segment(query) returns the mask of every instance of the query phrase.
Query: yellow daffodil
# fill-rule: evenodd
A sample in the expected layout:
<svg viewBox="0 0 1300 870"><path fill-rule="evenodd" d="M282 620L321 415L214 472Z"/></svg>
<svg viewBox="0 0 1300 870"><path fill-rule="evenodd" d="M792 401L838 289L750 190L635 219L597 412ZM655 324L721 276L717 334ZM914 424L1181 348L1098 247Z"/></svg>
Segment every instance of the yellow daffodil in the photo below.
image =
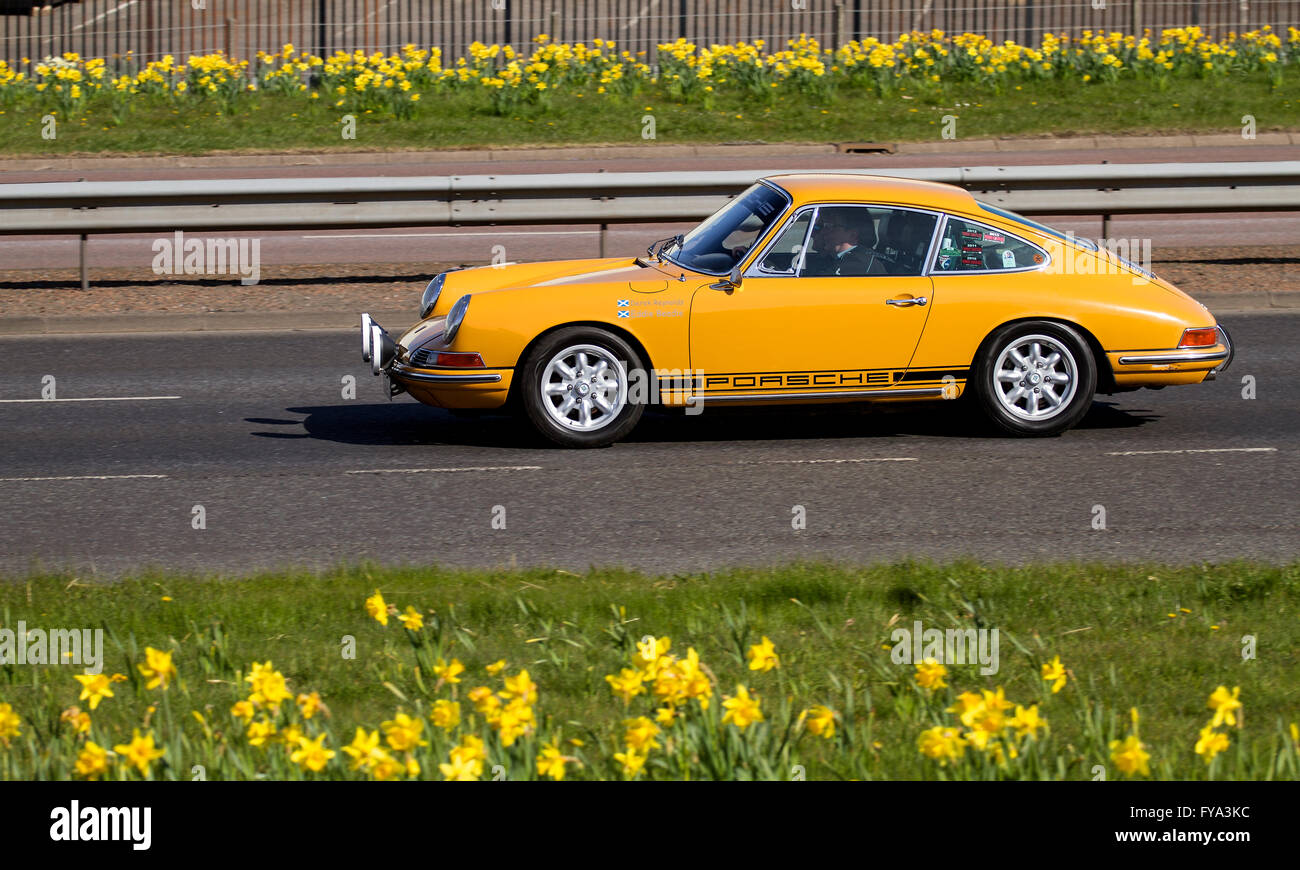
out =
<svg viewBox="0 0 1300 870"><path fill-rule="evenodd" d="M1058 693L1065 685L1067 681L1067 675L1058 655L1053 658L1051 662L1043 664L1041 668L1041 675L1043 680L1052 683L1051 689L1052 693Z"/></svg>
<svg viewBox="0 0 1300 870"><path fill-rule="evenodd" d="M252 691L248 699L256 706L278 709L281 703L293 697L287 688L285 677L273 667L269 660L263 664L254 662L251 667L251 672L243 678L251 685Z"/></svg>
<svg viewBox="0 0 1300 870"><path fill-rule="evenodd" d="M77 776L89 780L96 780L105 774L108 769L108 751L93 741L88 741L79 753L75 763L75 771Z"/></svg>
<svg viewBox="0 0 1300 870"><path fill-rule="evenodd" d="M7 747L10 739L21 736L21 719L13 710L9 703L0 703L0 739Z"/></svg>
<svg viewBox="0 0 1300 870"><path fill-rule="evenodd" d="M537 775L542 776L547 776L556 781L562 781L566 773L566 764L568 760L559 750L553 742L544 744L536 759Z"/></svg>
<svg viewBox="0 0 1300 870"><path fill-rule="evenodd" d="M81 734L88 733L91 727L91 719L88 713L84 712L78 706L73 706L63 711L60 716L60 721L67 722L71 725L74 734Z"/></svg>
<svg viewBox="0 0 1300 870"><path fill-rule="evenodd" d="M779 658L769 637L763 636L759 644L751 645L747 652L747 657L749 661L749 670L768 672L775 668L779 668Z"/></svg>
<svg viewBox="0 0 1300 870"><path fill-rule="evenodd" d="M1145 745L1140 741L1136 735L1130 735L1124 741L1112 740L1109 745L1111 752L1111 759L1125 776L1131 776L1138 774L1145 776L1150 776L1148 763L1151 756L1145 749Z"/></svg>
<svg viewBox="0 0 1300 870"><path fill-rule="evenodd" d="M723 724L731 723L743 732L751 724L764 720L760 707L761 702L759 698L750 696L747 688L743 685L737 685L736 696L724 699L723 706L727 710L722 719Z"/></svg>
<svg viewBox="0 0 1300 870"><path fill-rule="evenodd" d="M409 716L404 713L398 713L392 720L381 723L381 728L385 735L386 741L393 750L400 752L411 751L418 747L428 746L428 741L421 739L421 734L424 724L422 719Z"/></svg>
<svg viewBox="0 0 1300 870"><path fill-rule="evenodd" d="M298 748L293 751L290 758L292 762L300 765L303 769L319 773L336 754L335 750L327 749L323 745L328 735L322 734L314 739L304 738L297 743Z"/></svg>
<svg viewBox="0 0 1300 870"><path fill-rule="evenodd" d="M379 745L379 731L372 731L368 735L363 727L357 727L354 739L350 745L343 747L343 752L351 758L351 770L355 771L362 768L368 768L374 765L380 752Z"/></svg>
<svg viewBox="0 0 1300 870"><path fill-rule="evenodd" d="M1199 732L1200 738L1195 745L1195 752L1202 757L1206 764L1210 763L1218 753L1226 750L1230 744L1228 735L1214 730L1214 726L1211 724L1206 726Z"/></svg>
<svg viewBox="0 0 1300 870"><path fill-rule="evenodd" d="M629 747L626 752L614 753L614 760L622 766L622 772L627 779L633 779L640 774L646 761L646 756L638 753L633 749Z"/></svg>
<svg viewBox="0 0 1300 870"><path fill-rule="evenodd" d="M313 691L309 694L300 693L297 697L296 702L303 718L309 720L322 708L322 701L318 692Z"/></svg>
<svg viewBox="0 0 1300 870"><path fill-rule="evenodd" d="M412 606L408 605L406 610L397 617L402 623L405 628L411 631L419 631L423 626L423 615Z"/></svg>
<svg viewBox="0 0 1300 870"><path fill-rule="evenodd" d="M132 742L114 746L114 751L123 758L124 763L135 766L141 777L148 777L152 762L165 756L165 750L156 748L154 736L151 731L145 738L141 736L139 729L134 729Z"/></svg>
<svg viewBox="0 0 1300 870"><path fill-rule="evenodd" d="M835 730L835 715L833 710L823 705L818 705L802 711L798 721L804 724L810 734L828 739L834 738Z"/></svg>
<svg viewBox="0 0 1300 870"><path fill-rule="evenodd" d="M384 600L380 591L376 589L375 593L364 601L365 608L367 613L382 625L387 626L389 614L388 606Z"/></svg>
<svg viewBox="0 0 1300 870"><path fill-rule="evenodd" d="M649 750L659 748L660 744L654 738L661 733L660 728L647 717L643 716L632 719L624 720L625 732L624 741L629 748L643 754L648 754Z"/></svg>
<svg viewBox="0 0 1300 870"><path fill-rule="evenodd" d="M507 662L503 659L496 662L486 665L485 669L490 676L495 676L507 667Z"/></svg>
<svg viewBox="0 0 1300 870"><path fill-rule="evenodd" d="M449 732L455 729L460 723L460 703L443 699L439 699L434 702L430 717L434 725Z"/></svg>
<svg viewBox="0 0 1300 870"><path fill-rule="evenodd" d="M1027 736L1032 739L1037 739L1037 730L1047 728L1047 722L1039 716L1037 704L1027 708L1016 704L1015 714L1010 723L1010 727L1015 728L1018 738Z"/></svg>
<svg viewBox="0 0 1300 870"><path fill-rule="evenodd" d="M113 682L119 682L126 679L125 675L116 674L109 676L101 673L96 675L86 675L78 674L73 677L83 686L78 700L88 700L90 709L94 711L102 699L114 697L111 687Z"/></svg>
<svg viewBox="0 0 1300 870"><path fill-rule="evenodd" d="M918 736L917 743L918 750L924 755L939 762L940 766L946 766L950 762L955 762L963 756L967 742L962 738L958 729L950 727L934 727L923 732Z"/></svg>
<svg viewBox="0 0 1300 870"><path fill-rule="evenodd" d="M433 668L435 675L439 677L440 681L455 684L460 682L459 675L465 671L464 665L457 659L453 659L450 664L446 663L441 657L435 663Z"/></svg>
<svg viewBox="0 0 1300 870"><path fill-rule="evenodd" d="M1238 700L1240 693L1240 687L1235 687L1230 691L1224 686L1218 686L1208 700L1208 707L1214 711L1214 715L1211 725L1217 727L1222 724L1233 726L1238 725L1237 711L1242 709L1242 703Z"/></svg>
<svg viewBox="0 0 1300 870"><path fill-rule="evenodd" d="M147 680L146 689L152 689L160 687L166 690L172 680L178 677L177 671L172 661L172 653L159 651L151 647L146 647L146 663L136 665L138 669Z"/></svg>
<svg viewBox="0 0 1300 870"><path fill-rule="evenodd" d="M941 663L932 658L928 658L916 665L915 680L920 687L931 690L944 688L948 686L943 678L948 674L947 668Z"/></svg>
<svg viewBox="0 0 1300 870"><path fill-rule="evenodd" d="M642 694L645 690L643 684L643 675L641 671L625 668L617 675L608 675L604 678L609 683L614 694L621 699L627 705L635 695Z"/></svg>

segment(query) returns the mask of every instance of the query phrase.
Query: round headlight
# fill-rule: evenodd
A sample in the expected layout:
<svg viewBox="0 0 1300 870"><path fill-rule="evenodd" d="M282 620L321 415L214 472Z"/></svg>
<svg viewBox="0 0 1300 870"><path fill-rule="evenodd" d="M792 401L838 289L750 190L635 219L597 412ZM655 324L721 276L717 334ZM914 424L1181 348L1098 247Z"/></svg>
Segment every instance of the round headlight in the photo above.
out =
<svg viewBox="0 0 1300 870"><path fill-rule="evenodd" d="M457 300L452 307L446 319L444 331L444 343L449 346L454 339L466 313L470 300L470 295L464 295Z"/></svg>
<svg viewBox="0 0 1300 870"><path fill-rule="evenodd" d="M427 318L432 312L438 300L446 277L446 273L440 273L431 280L423 292L421 300L420 314L421 318Z"/></svg>

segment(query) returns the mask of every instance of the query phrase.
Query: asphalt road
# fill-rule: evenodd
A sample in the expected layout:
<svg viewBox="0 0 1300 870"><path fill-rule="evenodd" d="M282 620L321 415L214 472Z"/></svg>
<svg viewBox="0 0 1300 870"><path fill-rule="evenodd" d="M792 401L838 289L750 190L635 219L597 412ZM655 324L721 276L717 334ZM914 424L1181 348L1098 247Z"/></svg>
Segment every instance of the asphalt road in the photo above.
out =
<svg viewBox="0 0 1300 870"><path fill-rule="evenodd" d="M362 560L483 566L545 564L576 571L596 563L672 572L809 559L868 561L969 556L1009 563L1049 560L1155 560L1180 564L1241 558L1286 561L1300 553L1300 391L1293 371L1300 342L1300 314L1228 317L1239 352L1229 372L1212 384L1100 397L1081 427L1053 440L1018 440L984 436L944 403L911 410L709 409L699 417L648 415L630 441L597 452L548 449L506 418L462 420L402 397L389 403L361 361L353 332L0 338L0 573L61 565L110 576L149 565L212 572ZM40 398L44 375L55 376L56 401ZM344 376L356 376L357 399L342 398ZM791 528L796 505L806 510L806 529ZM1257 399L1242 398L1244 376L1253 377ZM193 529L195 505L202 505L206 528ZM1105 529L1093 529L1099 506L1105 510Z"/></svg>

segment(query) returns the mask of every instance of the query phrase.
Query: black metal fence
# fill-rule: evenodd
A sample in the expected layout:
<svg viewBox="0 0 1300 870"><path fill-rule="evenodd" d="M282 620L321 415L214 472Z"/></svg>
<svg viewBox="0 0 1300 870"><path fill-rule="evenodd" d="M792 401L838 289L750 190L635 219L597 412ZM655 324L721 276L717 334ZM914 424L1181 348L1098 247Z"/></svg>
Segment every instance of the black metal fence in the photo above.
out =
<svg viewBox="0 0 1300 870"><path fill-rule="evenodd" d="M624 49L653 56L656 45L683 37L700 44L762 39L779 46L804 33L829 47L869 36L891 40L912 29L977 32L994 39L1036 42L1044 31L1077 33L1086 28L1125 31L1197 25L1216 34L1270 24L1285 37L1286 26L1300 26L1300 0L913 0L73 0L55 6L2 0L1 10L23 10L0 14L0 57L12 62L74 52L86 57L135 56L148 59L220 51L247 59L258 51L277 52L285 43L322 55L339 49L392 52L407 44L441 47L445 57L461 56L473 41L521 46L542 32L559 41L613 39Z"/></svg>

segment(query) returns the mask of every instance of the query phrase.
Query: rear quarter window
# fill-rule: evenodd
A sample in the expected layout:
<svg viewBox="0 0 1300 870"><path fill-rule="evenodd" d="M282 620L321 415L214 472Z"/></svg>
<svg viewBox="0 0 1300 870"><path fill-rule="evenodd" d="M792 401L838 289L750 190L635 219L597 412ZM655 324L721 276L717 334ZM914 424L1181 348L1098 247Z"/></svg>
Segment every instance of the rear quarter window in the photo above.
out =
<svg viewBox="0 0 1300 870"><path fill-rule="evenodd" d="M1007 271L1040 267L1047 261L1046 255L1041 249L1027 241L1004 230L961 218L950 216L945 224L932 268L933 274Z"/></svg>

